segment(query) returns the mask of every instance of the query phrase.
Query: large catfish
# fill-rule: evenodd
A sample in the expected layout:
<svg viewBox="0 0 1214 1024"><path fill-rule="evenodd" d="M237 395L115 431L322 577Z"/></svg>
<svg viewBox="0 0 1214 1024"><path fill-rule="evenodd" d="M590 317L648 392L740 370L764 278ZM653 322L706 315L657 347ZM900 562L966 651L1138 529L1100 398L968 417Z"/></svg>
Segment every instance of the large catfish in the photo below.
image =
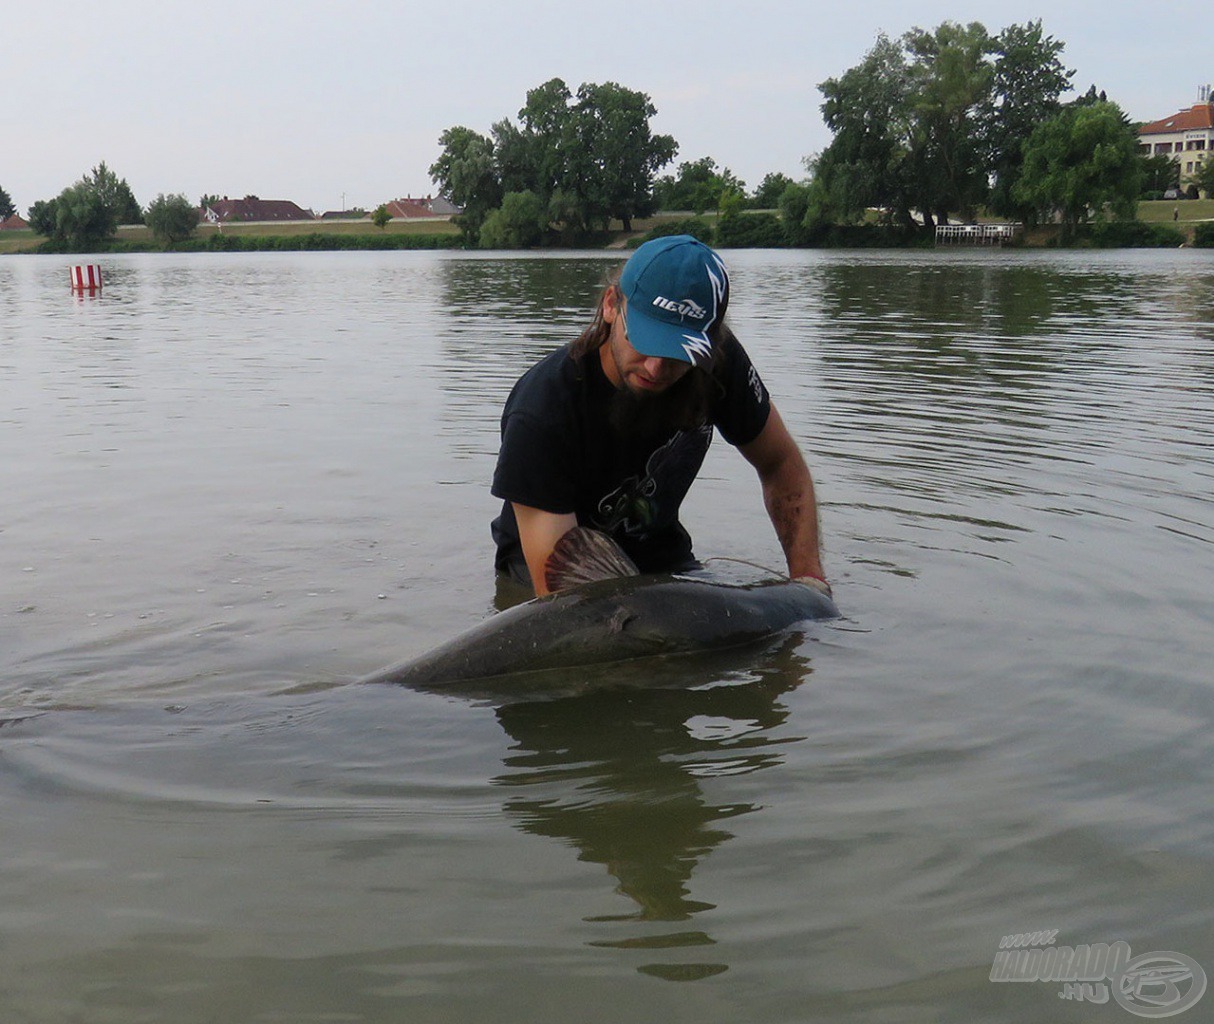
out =
<svg viewBox="0 0 1214 1024"><path fill-rule="evenodd" d="M576 526L559 541L545 567L550 593L499 613L427 653L374 674L360 681L398 683L428 689L452 684L555 669L568 669L657 655L683 654L735 647L768 638L804 621L837 617L839 613L830 595L815 588L783 577L744 585L682 575L640 573L620 548L604 533Z"/></svg>

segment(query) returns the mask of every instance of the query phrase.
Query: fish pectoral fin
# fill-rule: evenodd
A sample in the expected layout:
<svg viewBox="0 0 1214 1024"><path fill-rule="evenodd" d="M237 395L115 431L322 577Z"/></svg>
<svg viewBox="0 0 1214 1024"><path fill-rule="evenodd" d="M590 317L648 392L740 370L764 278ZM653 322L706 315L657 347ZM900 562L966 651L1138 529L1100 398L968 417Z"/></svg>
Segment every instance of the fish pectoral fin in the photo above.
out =
<svg viewBox="0 0 1214 1024"><path fill-rule="evenodd" d="M615 635L623 632L628 623L636 617L634 613L621 606L615 610L608 622L608 630L611 635Z"/></svg>
<svg viewBox="0 0 1214 1024"><path fill-rule="evenodd" d="M638 569L628 556L611 537L601 531L577 526L567 531L557 542L545 563L544 574L549 591L553 592L577 585L604 580L639 575Z"/></svg>

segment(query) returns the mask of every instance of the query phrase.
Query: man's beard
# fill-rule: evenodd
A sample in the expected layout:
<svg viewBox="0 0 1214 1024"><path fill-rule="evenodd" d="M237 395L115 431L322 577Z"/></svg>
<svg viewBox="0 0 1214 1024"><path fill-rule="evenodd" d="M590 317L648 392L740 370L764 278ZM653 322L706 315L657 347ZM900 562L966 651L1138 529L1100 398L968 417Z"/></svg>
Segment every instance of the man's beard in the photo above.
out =
<svg viewBox="0 0 1214 1024"><path fill-rule="evenodd" d="M700 383L692 371L658 394L637 393L624 385L615 390L609 406L609 421L613 431L626 438L642 438L665 437L680 429L687 429L702 424L705 419L701 407Z"/></svg>

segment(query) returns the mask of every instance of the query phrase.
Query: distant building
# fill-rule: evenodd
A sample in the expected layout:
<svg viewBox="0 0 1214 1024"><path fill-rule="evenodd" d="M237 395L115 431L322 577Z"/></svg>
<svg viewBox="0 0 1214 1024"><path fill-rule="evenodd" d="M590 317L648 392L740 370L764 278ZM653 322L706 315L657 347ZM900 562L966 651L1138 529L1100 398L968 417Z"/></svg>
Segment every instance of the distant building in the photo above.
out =
<svg viewBox="0 0 1214 1024"><path fill-rule="evenodd" d="M312 211L303 209L293 202L282 200L262 200L255 196L247 196L243 199L235 200L226 198L206 205L200 212L200 219L215 224L235 222L310 221L316 219Z"/></svg>
<svg viewBox="0 0 1214 1024"><path fill-rule="evenodd" d="M1211 101L1211 87L1207 85L1200 89L1198 103L1169 117L1146 124L1139 128L1140 151L1144 156L1165 155L1179 164L1179 179L1182 186L1186 185L1214 149L1214 105Z"/></svg>
<svg viewBox="0 0 1214 1024"><path fill-rule="evenodd" d="M447 219L463 211L442 197L428 195L424 197L407 196L383 204L393 218L410 219Z"/></svg>
<svg viewBox="0 0 1214 1024"><path fill-rule="evenodd" d="M446 216L455 215L461 213L462 209L441 196L427 197L426 204L433 214Z"/></svg>
<svg viewBox="0 0 1214 1024"><path fill-rule="evenodd" d="M384 204L388 212L393 218L412 219L432 219L440 216L430 210L426 200L407 198L395 199Z"/></svg>
<svg viewBox="0 0 1214 1024"><path fill-rule="evenodd" d="M29 228L29 223L15 213L11 216L0 221L0 230L23 230Z"/></svg>

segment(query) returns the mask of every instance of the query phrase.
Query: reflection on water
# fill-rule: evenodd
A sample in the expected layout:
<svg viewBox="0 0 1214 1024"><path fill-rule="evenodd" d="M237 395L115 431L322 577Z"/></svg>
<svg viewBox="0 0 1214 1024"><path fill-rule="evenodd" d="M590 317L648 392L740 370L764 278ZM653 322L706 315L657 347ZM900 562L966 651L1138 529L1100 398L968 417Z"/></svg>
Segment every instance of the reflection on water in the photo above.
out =
<svg viewBox="0 0 1214 1024"><path fill-rule="evenodd" d="M238 1019L700 1021L1087 1020L1049 984L993 985L987 977L1001 935L1058 927L1061 941L1178 950L1212 970L1214 691L1211 686L1214 400L1214 260L1200 251L1169 253L730 253L731 315L820 482L827 564L844 614L772 649L612 667L565 678L556 689L437 695L347 683L453 636L493 608L488 496L502 399L521 370L583 327L614 254L366 253L104 257L105 293L71 296L59 257L0 258L0 967L0 1000L14 1020L132 1022ZM750 468L725 445L714 445L685 510L700 553L771 565L780 559Z"/></svg>
<svg viewBox="0 0 1214 1024"><path fill-rule="evenodd" d="M289 901L300 921L325 912L336 885L343 917L403 922L411 933L422 903L431 918L453 866L476 876L503 902L503 853L514 849L494 828L495 809L521 834L556 841L556 874L572 848L579 862L598 866L615 880L607 889L590 876L584 903L563 900L548 927L575 934L584 948L629 956L639 974L683 982L726 972L726 960L702 958L704 946L725 957L709 928L683 926L717 906L694 895L696 868L733 834L728 822L759 810L757 803L730 799L728 782L782 767L788 746L798 742L783 698L809 676L808 663L793 641L747 657L663 659L582 675L579 694L514 700L504 695L487 707L498 729L486 732L474 705L438 701L382 685L217 704L8 715L0 749L0 786L7 801L51 803L85 814L93 837L88 854L48 849L71 824L52 816L7 844L0 889L20 879L37 850L51 873L74 871L98 918L93 924L76 917L74 938L49 963L52 976L63 970L96 986L107 970L123 973L129 986L113 994L116 1014L150 997L178 1019L206 1019L174 995L206 983L190 954L201 942L230 948L229 929L240 928L243 943L271 935L280 922L250 915L240 888L220 895L221 876L245 880L257 903ZM289 1010L311 982L285 1001L252 991L296 976L299 956L312 970L353 972L344 990L355 1005L374 1006L372 974L426 972L409 946L382 947L371 961L343 955L340 942L305 933L234 988L263 1012ZM524 889L516 907L505 899L497 925L522 932L535 925L534 897ZM43 930L60 915L73 915L74 892L53 893L34 923ZM461 766L470 758L500 757L497 771L478 779ZM141 842L126 826L147 817L160 822L159 835ZM248 973L252 967L229 951L226 971ZM610 908L608 891L626 899L632 909ZM108 916L132 927L103 925ZM316 1007L331 1003L313 992ZM284 858L297 868L283 875Z"/></svg>
<svg viewBox="0 0 1214 1024"><path fill-rule="evenodd" d="M782 764L780 747L796 737L774 735L789 715L778 696L795 685L795 664L806 670L804 659L785 649L783 659L763 659L758 679L707 688L695 687L705 676L678 665L664 667L663 689L618 687L550 701L511 703L497 709L497 719L514 743L495 784L519 791L505 801L504 810L527 833L558 839L575 848L582 861L600 864L617 880L617 891L636 904L630 912L587 916L585 920L604 923L683 922L715 906L690 896L692 875L698 863L732 835L721 823L758 809L752 803L722 803L707 794L705 780L751 773ZM716 942L703 930L650 930L592 940L590 945L633 950L707 946ZM639 970L682 979L725 971L728 965L666 962L638 966ZM653 670L638 668L630 676Z"/></svg>

